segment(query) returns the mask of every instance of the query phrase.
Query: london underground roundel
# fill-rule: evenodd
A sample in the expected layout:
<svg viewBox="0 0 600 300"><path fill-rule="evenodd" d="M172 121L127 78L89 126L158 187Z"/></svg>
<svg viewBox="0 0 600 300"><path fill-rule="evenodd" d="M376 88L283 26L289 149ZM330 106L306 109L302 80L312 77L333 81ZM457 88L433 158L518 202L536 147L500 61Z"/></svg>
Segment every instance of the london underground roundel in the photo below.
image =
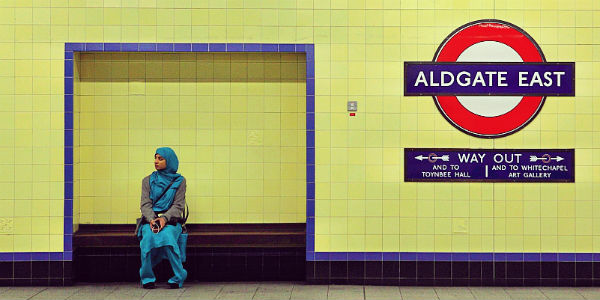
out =
<svg viewBox="0 0 600 300"><path fill-rule="evenodd" d="M450 34L441 44L435 54L432 62L405 62L405 95L431 95L442 115L454 126L465 133L480 137L492 138L509 135L521 129L533 120L543 106L546 96L574 96L574 63L548 63L537 43L524 30L510 23L498 20L480 20L463 25Z"/></svg>

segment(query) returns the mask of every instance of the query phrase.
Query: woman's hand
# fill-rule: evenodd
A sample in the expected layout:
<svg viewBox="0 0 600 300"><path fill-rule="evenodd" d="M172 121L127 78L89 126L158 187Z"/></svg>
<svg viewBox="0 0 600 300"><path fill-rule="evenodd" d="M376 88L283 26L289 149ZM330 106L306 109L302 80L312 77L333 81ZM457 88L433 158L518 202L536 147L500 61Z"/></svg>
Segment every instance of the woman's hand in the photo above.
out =
<svg viewBox="0 0 600 300"><path fill-rule="evenodd" d="M152 229L154 233L157 233L161 231L159 230L162 230L166 224L166 222L165 218L161 217L159 217L155 219L150 221L150 224ZM158 229L154 229L155 224L159 225L158 226Z"/></svg>

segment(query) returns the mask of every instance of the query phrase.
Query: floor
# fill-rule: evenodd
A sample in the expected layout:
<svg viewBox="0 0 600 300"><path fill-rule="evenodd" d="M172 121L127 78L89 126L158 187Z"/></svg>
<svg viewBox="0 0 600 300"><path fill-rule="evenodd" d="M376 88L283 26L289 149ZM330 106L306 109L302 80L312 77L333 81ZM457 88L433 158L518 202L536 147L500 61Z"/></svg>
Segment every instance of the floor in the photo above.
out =
<svg viewBox="0 0 600 300"><path fill-rule="evenodd" d="M0 287L0 299L154 299L166 300L171 299L600 299L600 288L594 287L571 288L567 287L533 287L529 288L517 287L409 287L338 285L306 285L301 282L294 282L268 283L264 282L250 283L186 283L184 288L176 290L168 290L166 284L158 284L157 289L147 291L132 283L94 284L79 284L69 287Z"/></svg>

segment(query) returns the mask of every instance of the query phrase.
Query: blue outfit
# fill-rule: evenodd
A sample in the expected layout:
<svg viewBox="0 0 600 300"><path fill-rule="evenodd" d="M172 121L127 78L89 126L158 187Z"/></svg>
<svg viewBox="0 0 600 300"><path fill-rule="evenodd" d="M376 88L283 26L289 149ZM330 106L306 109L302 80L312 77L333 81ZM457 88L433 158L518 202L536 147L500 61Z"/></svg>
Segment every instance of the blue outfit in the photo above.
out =
<svg viewBox="0 0 600 300"><path fill-rule="evenodd" d="M180 223L173 225L167 225L157 233L153 233L149 224L144 224L138 232L138 239L140 240L141 258L140 278L142 285L156 280L152 268L164 259L168 259L175 275L167 281L170 283L177 283L181 287L187 276L187 272L183 267L182 263L185 262L185 249L180 249L178 242L179 237L183 231ZM166 161L166 168L152 173L149 180L150 184L149 196L152 201L152 208L155 213L162 213L168 210L173 203L177 189L183 180L183 176L177 173L178 165L178 160L176 155L171 148L165 147L156 149L156 153L162 156ZM163 192L171 182L173 181L172 185L166 193L159 199L157 199Z"/></svg>

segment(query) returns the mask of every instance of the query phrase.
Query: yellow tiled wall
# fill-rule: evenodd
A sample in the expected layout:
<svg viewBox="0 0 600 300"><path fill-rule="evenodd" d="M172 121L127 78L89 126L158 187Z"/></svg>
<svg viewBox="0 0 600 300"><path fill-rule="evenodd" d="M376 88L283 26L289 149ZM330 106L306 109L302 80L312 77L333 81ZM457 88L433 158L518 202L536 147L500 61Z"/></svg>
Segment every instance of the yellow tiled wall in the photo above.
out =
<svg viewBox="0 0 600 300"><path fill-rule="evenodd" d="M600 2L592 0L563 1L519 0L464 0L396 1L389 0L207 1L50 1L14 0L0 3L0 147L2 177L0 183L3 218L13 218L11 232L0 234L0 251L62 251L63 143L63 62L65 42L104 42L315 43L316 85L316 251L467 251L598 252L600 248L600 103ZM539 115L526 128L508 137L490 140L471 137L456 130L443 119L430 98L403 97L402 61L430 60L441 41L458 26L483 18L498 18L522 27L538 42L548 61L576 61L576 98L549 97ZM402 147L543 148L576 148L576 183L491 184L487 183L403 183ZM151 170L151 158L154 147L145 138L133 153L127 152L132 168L102 171L106 175L140 179ZM82 220L95 221L96 205L105 209L108 178L93 188L95 193L78 207ZM183 162L181 172L187 176L200 176L201 152L174 145ZM196 202L194 221L208 219L207 209L214 223L216 206L211 202ZM111 192L138 198L139 183L109 185ZM109 152L99 151L100 158L89 158L90 152L81 146L81 163L102 164ZM116 223L135 214L133 204L129 204L109 220ZM200 197L207 178L196 177L188 192ZM350 118L345 111L347 100L358 100L358 116ZM105 220L106 215L98 215L97 223ZM112 61L111 56L93 59ZM94 114L103 112L94 105ZM142 87L132 83L134 91ZM232 219L243 219L243 213Z"/></svg>
<svg viewBox="0 0 600 300"><path fill-rule="evenodd" d="M255 53L193 53L179 54L157 53L83 53L78 56L79 81L75 89L74 120L75 150L75 203L79 202L79 223L132 223L140 214L141 179L154 171L154 154L157 146L168 145L177 152L180 163L179 172L187 178L186 200L190 210L190 223L283 223L304 222L306 218L306 125L305 118L306 62L303 54Z"/></svg>

